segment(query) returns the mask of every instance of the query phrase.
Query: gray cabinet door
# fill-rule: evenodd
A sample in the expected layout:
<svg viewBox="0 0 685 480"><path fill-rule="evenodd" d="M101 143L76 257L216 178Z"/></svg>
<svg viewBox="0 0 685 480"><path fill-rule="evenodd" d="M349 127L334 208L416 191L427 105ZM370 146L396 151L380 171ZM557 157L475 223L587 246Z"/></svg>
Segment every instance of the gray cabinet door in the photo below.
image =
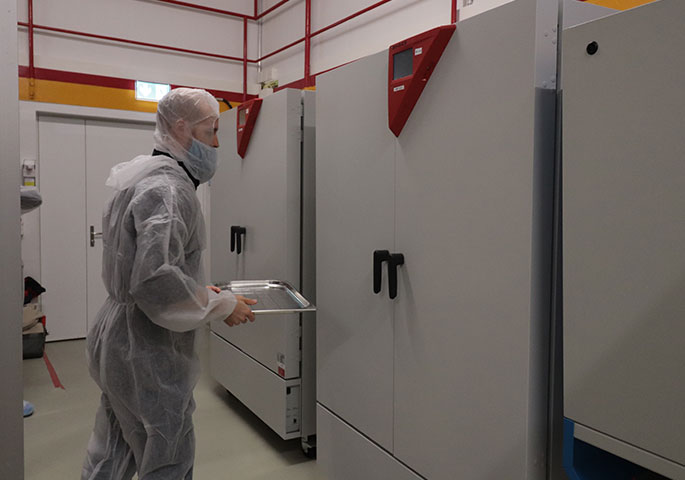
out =
<svg viewBox="0 0 685 480"><path fill-rule="evenodd" d="M395 457L429 479L480 479L501 478L524 480L544 478L545 425L544 378L533 373L541 369L531 352L542 347L532 310L533 192L535 94L534 89L535 19L533 3L521 0L461 22L397 142L396 250L405 257L395 311L394 424Z"/></svg>
<svg viewBox="0 0 685 480"><path fill-rule="evenodd" d="M223 198L219 207L239 212L236 217L247 231L242 240L243 253L229 255L229 265L237 265L239 275L230 280L271 279L288 281L298 288L300 281L300 144L301 92L287 89L265 98L260 109L245 157L241 159L235 148L235 114L231 115L228 148L224 153L222 168L228 163L226 184L215 181L212 186L212 223L223 236L230 226L225 220L220 226L214 219L217 206L213 200L224 195L233 200L229 206ZM225 328L219 325L221 335L267 368L286 378L299 377L299 340L300 336L299 315L259 316L255 322L235 328Z"/></svg>
<svg viewBox="0 0 685 480"><path fill-rule="evenodd" d="M386 275L380 295L373 294L373 250L394 250L394 138L387 125L387 53L383 52L347 65L334 74L321 76L317 83L317 173L316 177L317 205L317 266L316 280L317 302L317 401L378 443L388 451L392 451L392 429L393 407L392 395L393 349L392 303L388 299Z"/></svg>
<svg viewBox="0 0 685 480"><path fill-rule="evenodd" d="M286 89L264 99L245 157L241 162L241 180L244 189L240 204L244 219L243 226L248 230L244 239L245 275L248 280L276 279L286 281L299 289L300 277L300 182L301 171L300 146L302 103L300 90Z"/></svg>
<svg viewBox="0 0 685 480"><path fill-rule="evenodd" d="M243 183L240 176L242 167L240 159L236 151L237 146L236 131L236 108L221 114L218 136L220 146L218 152L220 160L219 166L215 175L210 182L210 262L210 281L216 283L227 283L233 280L238 280L244 278L244 256L240 255L230 251L230 227L243 224L242 206L243 198Z"/></svg>
<svg viewBox="0 0 685 480"><path fill-rule="evenodd" d="M672 0L654 3L564 31L564 120L564 189L564 349L565 415L576 422L623 443L685 466L684 416L685 388L682 378L685 361L683 338L685 334L685 214L685 136L683 132L685 61L685 31L682 27L685 10L683 2ZM600 48L593 56L587 54L587 45L595 40Z"/></svg>

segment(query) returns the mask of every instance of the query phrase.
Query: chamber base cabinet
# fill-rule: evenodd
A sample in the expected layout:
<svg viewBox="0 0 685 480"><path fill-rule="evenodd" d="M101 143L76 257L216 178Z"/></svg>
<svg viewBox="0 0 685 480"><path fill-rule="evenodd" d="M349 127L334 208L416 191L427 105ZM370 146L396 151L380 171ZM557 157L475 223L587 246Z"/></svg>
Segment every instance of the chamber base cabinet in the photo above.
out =
<svg viewBox="0 0 685 480"><path fill-rule="evenodd" d="M534 480L546 478L548 375L555 92L536 88L536 1L517 0L460 23L398 139L388 129L388 52L370 56L317 78L317 342L318 462L329 480L359 478L487 479ZM381 265L380 293L374 293L374 252L386 250L392 257ZM401 255L405 261L397 269L397 298L390 299L389 265Z"/></svg>
<svg viewBox="0 0 685 480"><path fill-rule="evenodd" d="M575 437L671 478L685 479L685 416L681 415L685 400L685 384L682 380L685 357L683 342L685 335L685 248L685 161L685 136L683 132L685 61L684 3L677 0L663 0L563 31L563 112L564 384L564 415L576 424ZM596 42L595 55L588 54L588 46Z"/></svg>
<svg viewBox="0 0 685 480"><path fill-rule="evenodd" d="M223 113L220 122L221 164L210 186L210 248L211 282L218 284L238 280L281 280L289 283L315 303L313 206L314 172L314 93L286 89L263 99L244 159L238 155L236 145L236 109ZM315 332L313 314L261 315L253 322L231 328L221 321L213 322L210 346L210 368L212 376L284 439L300 437L309 444L315 434ZM232 231L241 231L240 252L235 237L231 248Z"/></svg>
<svg viewBox="0 0 685 480"><path fill-rule="evenodd" d="M300 437L300 379L284 380L277 375L262 366L253 359L213 332L210 335L210 373L221 384L284 439Z"/></svg>
<svg viewBox="0 0 685 480"><path fill-rule="evenodd" d="M365 437L338 417L319 404L317 410L318 441L320 445L326 445L325 449L319 449L317 462L326 467L326 479L384 480L421 480L419 476L403 465L372 441Z"/></svg>

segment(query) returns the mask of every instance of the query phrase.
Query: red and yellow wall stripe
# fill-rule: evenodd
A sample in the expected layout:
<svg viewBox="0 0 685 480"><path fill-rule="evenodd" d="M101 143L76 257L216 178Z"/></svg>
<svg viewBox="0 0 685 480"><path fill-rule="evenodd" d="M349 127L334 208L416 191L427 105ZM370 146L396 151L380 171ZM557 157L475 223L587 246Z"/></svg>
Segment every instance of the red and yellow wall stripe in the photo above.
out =
<svg viewBox="0 0 685 480"><path fill-rule="evenodd" d="M34 79L30 79L29 68L25 66L19 66L19 99L33 101L71 105L148 112L152 113L156 112L157 103L135 100L135 80L47 69L35 68ZM217 98L222 98L228 102L234 107L242 103L242 93L205 89ZM222 112L229 108L226 103L220 101L220 107ZM172 84L172 89L180 86ZM248 99L255 98L251 94Z"/></svg>

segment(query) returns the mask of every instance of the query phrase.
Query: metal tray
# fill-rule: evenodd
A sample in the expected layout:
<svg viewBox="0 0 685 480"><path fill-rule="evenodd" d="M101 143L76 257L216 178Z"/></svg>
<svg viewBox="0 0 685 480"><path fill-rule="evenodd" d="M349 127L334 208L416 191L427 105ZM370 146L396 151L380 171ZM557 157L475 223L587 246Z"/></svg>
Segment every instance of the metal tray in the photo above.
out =
<svg viewBox="0 0 685 480"><path fill-rule="evenodd" d="M316 307L307 300L296 290L291 285L286 282L275 280L257 280L253 281L233 281L225 285L217 285L223 290L227 290L237 295L241 295L247 298L255 299L259 302L251 307L254 314L278 314L311 312L316 311Z"/></svg>

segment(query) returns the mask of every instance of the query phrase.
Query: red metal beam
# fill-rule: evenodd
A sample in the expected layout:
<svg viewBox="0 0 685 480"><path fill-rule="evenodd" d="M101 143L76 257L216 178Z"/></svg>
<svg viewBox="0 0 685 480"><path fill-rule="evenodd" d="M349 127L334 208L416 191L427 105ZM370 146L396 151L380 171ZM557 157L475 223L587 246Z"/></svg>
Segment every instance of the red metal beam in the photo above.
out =
<svg viewBox="0 0 685 480"><path fill-rule="evenodd" d="M305 41L305 37L303 37L291 43L272 52L258 59L257 62L259 62L271 57L275 55L296 45Z"/></svg>
<svg viewBox="0 0 685 480"><path fill-rule="evenodd" d="M272 12L281 6L289 2L291 0L281 0L281 1L268 9L261 13L256 15L256 19L260 19L265 16Z"/></svg>
<svg viewBox="0 0 685 480"><path fill-rule="evenodd" d="M170 4L203 11L239 18L245 19L256 20L255 16L240 13L231 11L223 10L215 8L191 3L177 0L155 0L158 2Z"/></svg>
<svg viewBox="0 0 685 480"><path fill-rule="evenodd" d="M305 57L304 74L305 86L310 86L311 60L311 0L305 0Z"/></svg>
<svg viewBox="0 0 685 480"><path fill-rule="evenodd" d="M241 62L243 62L244 58L211 53L151 43L115 37L101 35L71 30L34 24L32 28L37 29L78 36L135 45L191 54ZM29 24L24 22L18 22L19 26L29 27ZM250 63L255 63L255 60L246 60Z"/></svg>
<svg viewBox="0 0 685 480"><path fill-rule="evenodd" d="M29 53L29 98L32 99L35 97L35 74L34 51L34 33L33 0L28 0L28 31Z"/></svg>
<svg viewBox="0 0 685 480"><path fill-rule="evenodd" d="M451 22L452 24L456 23L458 19L457 0L451 0L452 7Z"/></svg>
<svg viewBox="0 0 685 480"><path fill-rule="evenodd" d="M365 13L392 1L393 0L382 0L353 14L323 28L312 33L310 37L314 37L327 31L333 28L349 21Z"/></svg>
<svg viewBox="0 0 685 480"><path fill-rule="evenodd" d="M309 35L310 39L320 34L352 19L391 1L393 0L383 0L379 2L334 23L314 32ZM306 34L305 36L285 46L259 58L256 62L259 62L290 48L298 44L306 41Z"/></svg>
<svg viewBox="0 0 685 480"><path fill-rule="evenodd" d="M247 65L248 61L247 57L248 53L248 28L247 17L243 21L243 101L247 101Z"/></svg>
<svg viewBox="0 0 685 480"><path fill-rule="evenodd" d="M34 61L34 33L33 10L33 0L28 0L28 21L29 61L29 74L31 78L34 78L34 68L35 70Z"/></svg>
<svg viewBox="0 0 685 480"><path fill-rule="evenodd" d="M285 85L274 88L274 91L278 91L286 88L290 88L301 89L309 86L311 87L316 85L316 79L318 76L341 67L358 60L359 59L355 59L342 64L322 71L315 74L311 75L311 85L305 85L305 80L303 79L292 82Z"/></svg>

